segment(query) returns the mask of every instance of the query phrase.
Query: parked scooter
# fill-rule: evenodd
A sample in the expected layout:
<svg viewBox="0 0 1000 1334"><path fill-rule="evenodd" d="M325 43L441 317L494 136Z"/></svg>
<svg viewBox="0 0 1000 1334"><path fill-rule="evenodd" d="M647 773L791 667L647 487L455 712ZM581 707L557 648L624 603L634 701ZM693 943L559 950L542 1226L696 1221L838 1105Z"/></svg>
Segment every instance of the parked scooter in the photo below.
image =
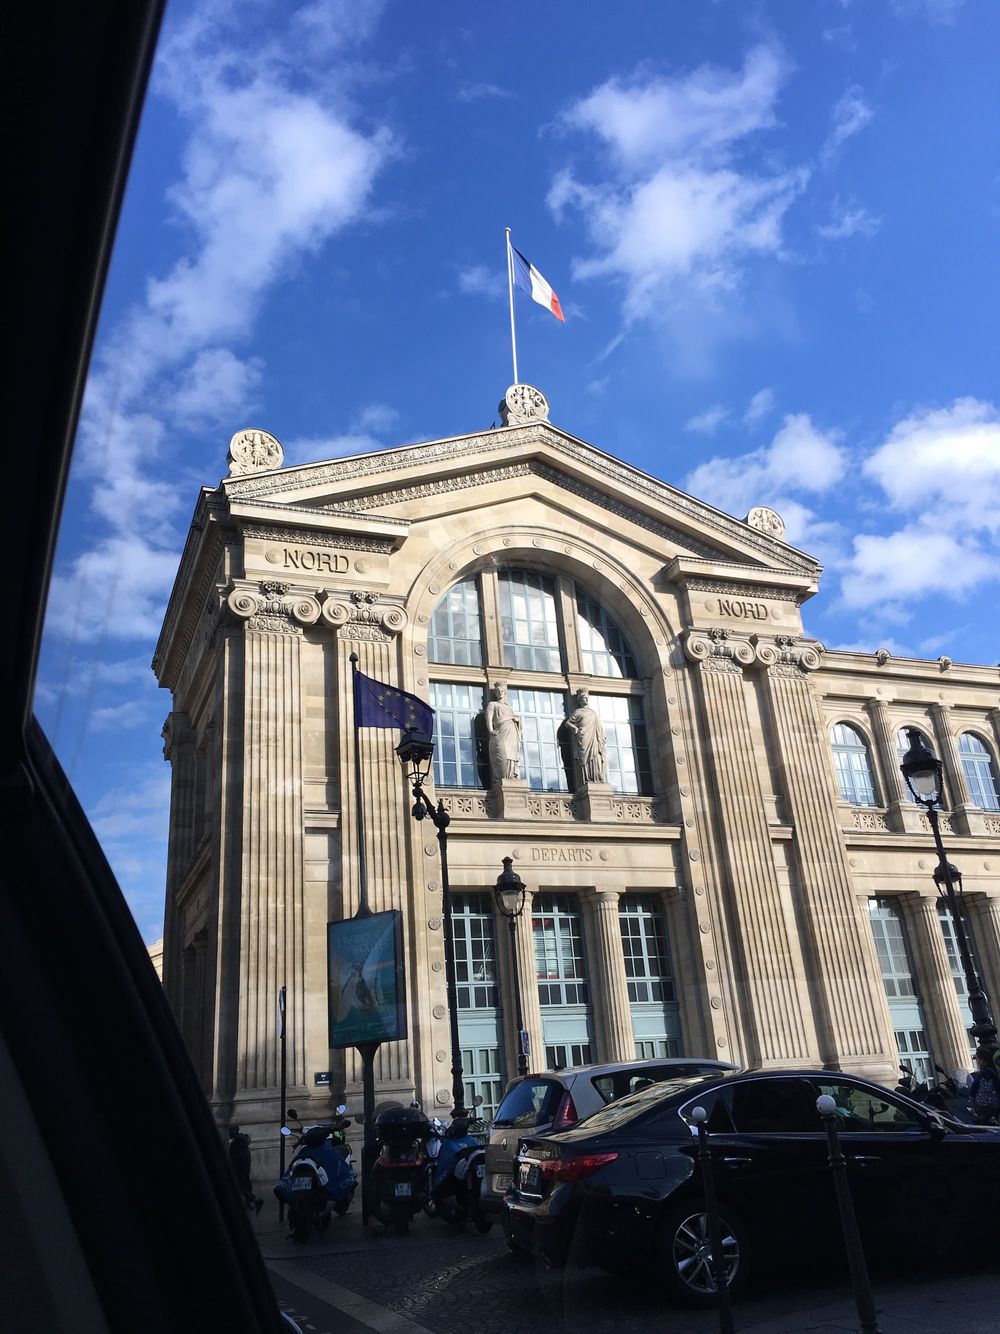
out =
<svg viewBox="0 0 1000 1334"><path fill-rule="evenodd" d="M347 1212L356 1190L357 1178L353 1170L350 1150L343 1133L350 1122L344 1115L346 1107L338 1107L336 1123L299 1127L296 1151L288 1168L274 1188L276 1197L289 1206L288 1219L291 1235L298 1242L305 1243L314 1229L318 1236L327 1230L331 1221L331 1207L339 1216ZM281 1133L289 1137L294 1133L288 1126L282 1126ZM289 1119L299 1120L291 1107L288 1111ZM331 1139L337 1133L341 1142L336 1144Z"/></svg>
<svg viewBox="0 0 1000 1334"><path fill-rule="evenodd" d="M431 1124L416 1101L408 1107L392 1107L384 1109L376 1119L374 1126L380 1152L371 1170L372 1206L376 1217L386 1228L401 1234L408 1232L411 1217L423 1208L429 1197L428 1162L427 1144L432 1134Z"/></svg>
<svg viewBox="0 0 1000 1334"><path fill-rule="evenodd" d="M894 1091L905 1095L913 1100L961 1121L974 1121L967 1088L968 1076L965 1071L956 1071L954 1076L949 1076L940 1065L935 1064L935 1069L940 1078L931 1084L923 1080L917 1080L906 1066L900 1066L900 1078Z"/></svg>
<svg viewBox="0 0 1000 1334"><path fill-rule="evenodd" d="M481 1208L481 1195L485 1172L485 1147L482 1139L486 1128L482 1121L464 1117L453 1119L447 1128L437 1131L431 1143L435 1145L431 1190L431 1201L435 1207L434 1212L453 1227L463 1227L470 1218L479 1233L488 1234L494 1220Z"/></svg>

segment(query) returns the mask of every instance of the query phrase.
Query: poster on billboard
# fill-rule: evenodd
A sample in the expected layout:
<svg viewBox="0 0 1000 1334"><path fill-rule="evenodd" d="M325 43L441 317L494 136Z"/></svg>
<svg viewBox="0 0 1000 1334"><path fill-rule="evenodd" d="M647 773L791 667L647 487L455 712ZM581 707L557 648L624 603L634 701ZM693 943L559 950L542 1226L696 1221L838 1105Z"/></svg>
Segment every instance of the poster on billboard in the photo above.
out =
<svg viewBox="0 0 1000 1334"><path fill-rule="evenodd" d="M407 1036L404 998L401 912L394 910L328 923L329 1044L331 1048L342 1048L402 1039Z"/></svg>

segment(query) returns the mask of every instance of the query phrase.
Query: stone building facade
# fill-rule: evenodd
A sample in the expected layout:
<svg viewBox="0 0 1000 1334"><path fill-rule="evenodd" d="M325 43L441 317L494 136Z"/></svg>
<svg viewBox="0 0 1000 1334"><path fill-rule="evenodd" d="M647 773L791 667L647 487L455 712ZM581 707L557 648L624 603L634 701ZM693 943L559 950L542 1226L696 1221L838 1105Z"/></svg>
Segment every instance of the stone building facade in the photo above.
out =
<svg viewBox="0 0 1000 1334"><path fill-rule="evenodd" d="M344 1095L358 1109L360 1070L355 1054L328 1048L326 925L356 912L359 886L350 665L428 700L436 709L435 791L451 814L449 849L466 1084L491 1108L516 1064L509 940L494 916L491 890L507 854L528 887L528 905L517 927L521 989L533 1068L665 1054L707 1054L752 1067L828 1066L893 1082L901 1052L914 1067L969 1065L968 1017L949 919L938 910L931 837L898 772L900 728L920 727L947 767L949 851L965 874L965 912L990 994L1000 996L1000 826L996 758L1000 735L1000 673L994 668L826 650L803 629L802 606L818 589L818 562L783 542L781 518L765 508L734 519L553 426L542 395L507 393L501 426L485 432L284 469L278 442L256 430L233 437L228 478L200 494L153 664L173 703L163 734L173 777L163 956L163 982L220 1125L234 1119L268 1143L278 1118L277 988L287 986L288 1100L316 1119ZM413 820L392 730L359 731L370 904L402 911L409 1038L383 1047L376 1070L381 1097L416 1097L438 1112L450 1105L440 866L433 831ZM502 775L491 766L482 709L499 683L517 719L520 756ZM579 690L600 721L601 754L584 756L564 720L580 705Z"/></svg>

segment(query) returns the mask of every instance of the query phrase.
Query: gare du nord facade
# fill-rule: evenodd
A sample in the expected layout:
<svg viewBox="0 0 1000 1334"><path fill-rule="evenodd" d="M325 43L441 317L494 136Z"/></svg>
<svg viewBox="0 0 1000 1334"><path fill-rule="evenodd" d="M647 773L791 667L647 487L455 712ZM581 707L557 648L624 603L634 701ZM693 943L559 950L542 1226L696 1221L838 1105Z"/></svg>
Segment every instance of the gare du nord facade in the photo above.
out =
<svg viewBox="0 0 1000 1334"><path fill-rule="evenodd" d="M964 873L964 916L989 994L1000 997L999 671L995 668L827 650L803 628L803 605L818 591L818 562L784 542L781 517L764 508L734 519L552 425L540 393L508 391L499 428L286 469L277 440L257 430L233 436L229 477L200 493L153 666L173 696L163 738L173 775L162 980L220 1125L233 1120L269 1139L280 1119L276 992L287 987L287 1101L312 1120L343 1099L360 1111L360 1058L329 1046L327 924L352 916L359 906L356 735L370 907L401 911L407 1039L382 1046L376 1066L377 1099L418 1097L432 1115L451 1107L440 857L430 824L415 821L392 730L353 727L350 654L365 674L424 698L436 709L433 792L451 815L448 849L465 1083L489 1113L516 1067L512 959L490 892L508 855L529 891L515 930L530 1069L666 1055L709 1055L749 1067L827 1066L893 1083L900 1058L920 1072L970 1066L970 1018L950 919L937 899L931 832L898 772L904 727L918 727L945 764L947 851ZM520 755L499 773L481 741L484 708L500 684L518 724ZM601 763L584 772L564 727L584 689L604 735Z"/></svg>

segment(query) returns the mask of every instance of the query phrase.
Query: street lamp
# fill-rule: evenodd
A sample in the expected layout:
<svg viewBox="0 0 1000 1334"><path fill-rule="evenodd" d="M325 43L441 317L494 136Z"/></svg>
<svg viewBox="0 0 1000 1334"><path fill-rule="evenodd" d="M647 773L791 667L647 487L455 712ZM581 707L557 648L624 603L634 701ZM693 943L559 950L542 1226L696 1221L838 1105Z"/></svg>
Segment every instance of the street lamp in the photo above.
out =
<svg viewBox="0 0 1000 1334"><path fill-rule="evenodd" d="M446 982L450 1032L452 1083L453 1119L469 1116L464 1104L464 1087L458 1021L457 985L452 926L452 914L447 855L447 829L451 819L440 800L435 808L422 786L430 777L435 742L426 734L418 729L408 729L395 749L415 799L411 814L418 822L429 816L437 831L441 863Z"/></svg>
<svg viewBox="0 0 1000 1334"><path fill-rule="evenodd" d="M520 877L512 868L512 857L503 857L503 871L497 879L494 892L498 910L507 920L509 926L518 1050L517 1066L519 1075L526 1075L528 1071L527 1060L528 1037L524 1029L516 937L516 922L523 912L525 901L525 887Z"/></svg>
<svg viewBox="0 0 1000 1334"><path fill-rule="evenodd" d="M937 809L942 791L942 763L929 748L917 728L905 728L910 744L900 766L911 795L925 809L932 831L939 862L932 876L939 891L944 890L952 920L957 945L965 978L969 1005L974 1021L971 1030L979 1044L992 1049L997 1046L997 1031L988 1000L979 980L966 935L964 923L957 899L956 888L961 889L961 874L947 859L941 836Z"/></svg>

